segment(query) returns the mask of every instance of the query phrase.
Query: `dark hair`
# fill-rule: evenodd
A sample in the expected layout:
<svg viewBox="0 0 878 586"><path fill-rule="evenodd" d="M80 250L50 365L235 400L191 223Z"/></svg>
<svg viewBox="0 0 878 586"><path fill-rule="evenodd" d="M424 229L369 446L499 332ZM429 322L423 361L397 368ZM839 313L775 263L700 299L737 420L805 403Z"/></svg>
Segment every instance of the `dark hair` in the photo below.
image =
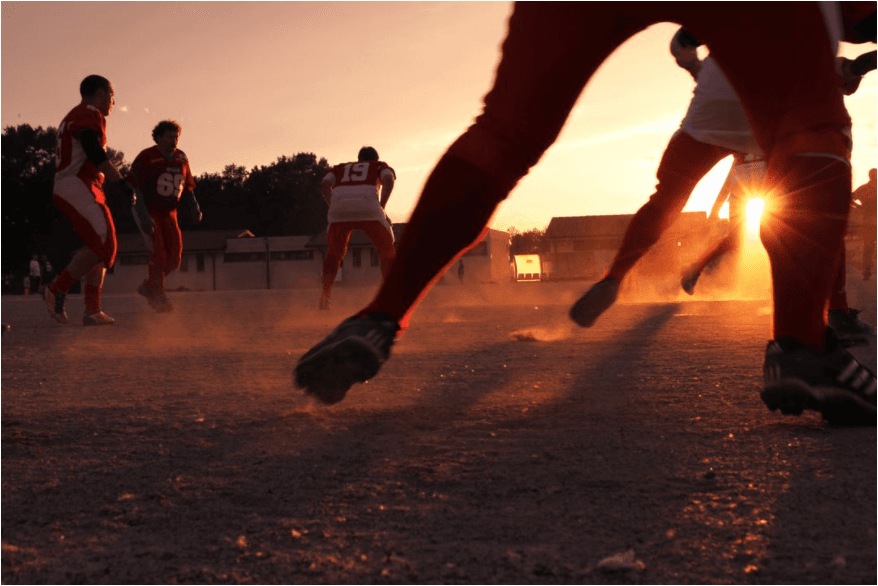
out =
<svg viewBox="0 0 878 586"><path fill-rule="evenodd" d="M365 146L360 149L358 156L358 162L369 161L378 161L379 157L378 153L376 149L370 146Z"/></svg>
<svg viewBox="0 0 878 586"><path fill-rule="evenodd" d="M103 89L109 92L110 83L107 79L99 75L90 75L83 79L80 85L80 95L84 98L89 98L95 95L95 94L99 89Z"/></svg>
<svg viewBox="0 0 878 586"><path fill-rule="evenodd" d="M152 132L152 138L157 142L159 137L165 133L170 130L176 130L177 134L181 133L182 128L181 128L180 124L173 120L165 120L158 123Z"/></svg>

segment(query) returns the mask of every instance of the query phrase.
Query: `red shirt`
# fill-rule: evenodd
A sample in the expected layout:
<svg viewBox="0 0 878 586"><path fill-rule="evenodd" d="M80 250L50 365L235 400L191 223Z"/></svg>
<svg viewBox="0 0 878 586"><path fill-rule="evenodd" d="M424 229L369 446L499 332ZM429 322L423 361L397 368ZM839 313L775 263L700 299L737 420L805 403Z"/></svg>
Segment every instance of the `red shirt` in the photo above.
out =
<svg viewBox="0 0 878 586"><path fill-rule="evenodd" d="M77 176L87 185L101 187L104 179L103 175L86 155L79 137L79 132L88 129L94 130L97 134L101 145L105 148L107 143L106 132L106 120L102 113L93 106L80 104L70 111L59 126L57 134L56 167L55 181L70 176Z"/></svg>
<svg viewBox="0 0 878 586"><path fill-rule="evenodd" d="M145 197L149 212L175 210L184 191L195 191L195 181L190 169L187 156L178 148L170 159L166 158L157 147L157 145L142 151L134 161L127 179L132 186Z"/></svg>

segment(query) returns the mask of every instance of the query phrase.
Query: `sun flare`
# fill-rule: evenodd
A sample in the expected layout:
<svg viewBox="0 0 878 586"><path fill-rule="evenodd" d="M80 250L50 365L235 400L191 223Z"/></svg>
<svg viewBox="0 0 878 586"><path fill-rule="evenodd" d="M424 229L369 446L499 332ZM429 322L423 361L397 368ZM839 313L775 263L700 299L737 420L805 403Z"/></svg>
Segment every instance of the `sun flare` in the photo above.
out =
<svg viewBox="0 0 878 586"><path fill-rule="evenodd" d="M751 234L758 234L761 220L765 206L764 200L760 198L750 198L746 205L745 218L747 232Z"/></svg>

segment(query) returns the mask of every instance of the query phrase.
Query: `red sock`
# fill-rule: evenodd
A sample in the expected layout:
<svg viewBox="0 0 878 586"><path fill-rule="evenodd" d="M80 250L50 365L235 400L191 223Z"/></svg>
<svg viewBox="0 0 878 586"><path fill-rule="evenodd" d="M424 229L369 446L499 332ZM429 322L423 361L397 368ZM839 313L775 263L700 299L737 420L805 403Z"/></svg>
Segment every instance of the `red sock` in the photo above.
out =
<svg viewBox="0 0 878 586"><path fill-rule="evenodd" d="M101 311L101 287L87 284L84 287L84 297L85 311L88 315Z"/></svg>
<svg viewBox="0 0 878 586"><path fill-rule="evenodd" d="M844 243L851 189L851 170L846 164L829 157L800 157L793 157L779 177L777 193L772 197L761 225L760 235L771 262L774 297L774 338L791 337L817 352L825 349L826 307L837 276L836 271Z"/></svg>
<svg viewBox="0 0 878 586"><path fill-rule="evenodd" d="M64 269L49 286L49 290L54 294L65 294L79 281L73 277L67 269Z"/></svg>

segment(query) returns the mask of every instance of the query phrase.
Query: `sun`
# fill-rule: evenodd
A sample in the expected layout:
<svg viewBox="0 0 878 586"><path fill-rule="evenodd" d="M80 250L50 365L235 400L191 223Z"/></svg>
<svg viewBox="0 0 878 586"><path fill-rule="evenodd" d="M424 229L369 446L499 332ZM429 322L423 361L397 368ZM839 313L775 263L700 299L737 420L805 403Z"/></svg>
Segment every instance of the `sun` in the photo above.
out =
<svg viewBox="0 0 878 586"><path fill-rule="evenodd" d="M748 200L745 212L745 221L747 232L750 234L758 234L761 220L764 211L765 203L762 198L755 197Z"/></svg>

